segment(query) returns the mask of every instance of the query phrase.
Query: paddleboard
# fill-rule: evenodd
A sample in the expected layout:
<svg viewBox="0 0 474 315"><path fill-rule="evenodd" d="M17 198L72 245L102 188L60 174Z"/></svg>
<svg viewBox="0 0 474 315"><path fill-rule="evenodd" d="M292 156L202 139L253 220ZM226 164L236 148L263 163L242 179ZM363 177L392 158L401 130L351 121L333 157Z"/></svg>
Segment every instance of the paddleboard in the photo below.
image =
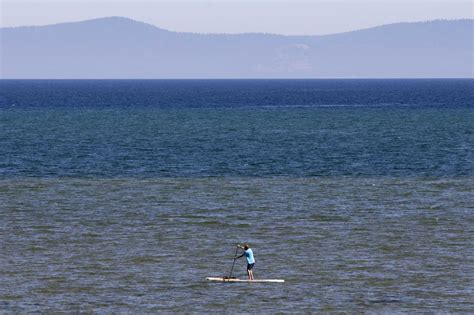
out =
<svg viewBox="0 0 474 315"><path fill-rule="evenodd" d="M209 281L226 282L238 282L257 283L282 283L286 281L282 279L259 279L251 280L234 278L212 277L208 277L205 279Z"/></svg>

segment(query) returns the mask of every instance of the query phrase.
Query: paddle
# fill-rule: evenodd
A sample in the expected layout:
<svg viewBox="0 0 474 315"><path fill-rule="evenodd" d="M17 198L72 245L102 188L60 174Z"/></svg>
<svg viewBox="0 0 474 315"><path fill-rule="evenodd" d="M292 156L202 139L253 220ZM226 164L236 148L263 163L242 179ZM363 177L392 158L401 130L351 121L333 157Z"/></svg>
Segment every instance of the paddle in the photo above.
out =
<svg viewBox="0 0 474 315"><path fill-rule="evenodd" d="M234 258L237 256L238 248L239 248L237 245L235 253L233 257L233 262L231 270L228 278L226 279L231 279L232 274L234 267L236 259Z"/></svg>

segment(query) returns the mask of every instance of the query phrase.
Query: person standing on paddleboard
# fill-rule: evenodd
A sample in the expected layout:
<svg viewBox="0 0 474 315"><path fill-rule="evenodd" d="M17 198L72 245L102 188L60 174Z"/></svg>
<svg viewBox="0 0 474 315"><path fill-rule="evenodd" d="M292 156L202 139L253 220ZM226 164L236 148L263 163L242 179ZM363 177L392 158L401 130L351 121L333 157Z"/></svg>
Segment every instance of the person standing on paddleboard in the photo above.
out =
<svg viewBox="0 0 474 315"><path fill-rule="evenodd" d="M234 257L234 260L242 257L245 256L247 260L247 272L249 280L254 280L253 274L253 270L255 263L255 261L252 249L248 246L250 245L246 243L242 245L238 244L236 246L244 250L244 252L239 256Z"/></svg>

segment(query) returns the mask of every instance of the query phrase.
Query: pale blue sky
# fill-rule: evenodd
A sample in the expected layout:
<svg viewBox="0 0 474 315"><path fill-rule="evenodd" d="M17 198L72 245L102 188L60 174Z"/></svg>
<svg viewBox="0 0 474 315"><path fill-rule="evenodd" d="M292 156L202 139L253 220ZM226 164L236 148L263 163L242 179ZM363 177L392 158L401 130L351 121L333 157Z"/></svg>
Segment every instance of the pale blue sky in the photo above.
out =
<svg viewBox="0 0 474 315"><path fill-rule="evenodd" d="M149 23L173 31L208 33L226 33L263 32L267 33L313 35L334 33L398 22L448 19L473 18L473 0L446 0L442 1L422 0L380 0L376 1L346 0L308 0L304 1L300 0L246 0L242 1L230 0L176 0L172 1L156 0L53 0L0 0L1 17L0 26L40 25L89 19L108 16L123 16Z"/></svg>

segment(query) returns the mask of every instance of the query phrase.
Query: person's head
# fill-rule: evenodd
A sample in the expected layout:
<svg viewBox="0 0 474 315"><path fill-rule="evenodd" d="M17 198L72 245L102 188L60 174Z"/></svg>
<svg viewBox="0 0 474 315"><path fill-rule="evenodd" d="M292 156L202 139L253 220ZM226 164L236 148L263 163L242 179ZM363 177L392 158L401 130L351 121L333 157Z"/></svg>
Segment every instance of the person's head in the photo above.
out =
<svg viewBox="0 0 474 315"><path fill-rule="evenodd" d="M249 249L250 247L248 243L244 243L243 246L245 250Z"/></svg>

